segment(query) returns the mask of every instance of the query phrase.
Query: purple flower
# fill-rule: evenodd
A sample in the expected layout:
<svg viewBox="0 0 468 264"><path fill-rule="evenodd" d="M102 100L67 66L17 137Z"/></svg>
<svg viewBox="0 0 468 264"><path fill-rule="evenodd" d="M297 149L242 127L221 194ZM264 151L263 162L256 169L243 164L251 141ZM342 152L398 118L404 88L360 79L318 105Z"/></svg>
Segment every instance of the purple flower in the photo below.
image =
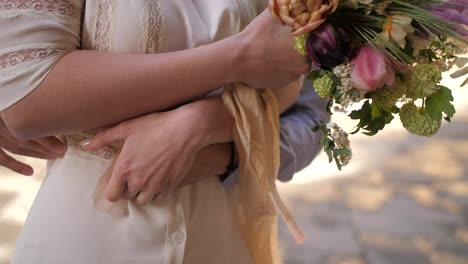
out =
<svg viewBox="0 0 468 264"><path fill-rule="evenodd" d="M443 19L460 25L457 25L452 28L454 31L462 36L468 36L468 31L463 27L468 25L468 0L446 0L444 4L439 4L431 5L430 9L431 9L432 13Z"/></svg>
<svg viewBox="0 0 468 264"><path fill-rule="evenodd" d="M325 69L330 69L342 63L350 51L350 42L347 33L342 29L327 23L325 23L310 33L306 43L306 47L309 57L314 64L319 67Z"/></svg>

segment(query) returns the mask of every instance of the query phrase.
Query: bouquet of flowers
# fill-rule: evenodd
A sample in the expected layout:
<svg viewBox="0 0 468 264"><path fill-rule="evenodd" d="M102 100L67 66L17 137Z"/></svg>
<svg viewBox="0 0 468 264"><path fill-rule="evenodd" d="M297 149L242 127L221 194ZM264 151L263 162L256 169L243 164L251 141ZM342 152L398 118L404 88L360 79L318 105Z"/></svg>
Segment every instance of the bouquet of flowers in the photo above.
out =
<svg viewBox="0 0 468 264"><path fill-rule="evenodd" d="M315 82L315 88L319 95L330 98L329 111L347 112L359 102L362 108L350 113L350 117L360 121L355 132L363 129L367 135L373 135L384 128L396 115L400 115L403 125L412 133L429 136L437 132L444 116L449 121L455 112L451 90L440 85L441 72L449 69L453 63L462 63L456 60L456 55L464 52L463 48L467 43L464 29L454 22L464 18L465 1L448 3L440 0L269 0L271 12L292 28L296 41L296 50L307 56L320 68L308 76ZM281 199L276 184L279 167L279 111L275 95L270 89L255 89L244 84L238 83L225 88L223 95L224 104L235 120L233 132L239 156L239 186L231 194L236 206L241 231L254 263L263 264L280 263L277 247L277 212L281 214L297 242L303 242L306 237ZM322 134L322 143L331 160L335 160L339 168L348 163L352 155L348 134L336 124L322 122L315 129ZM466 25L468 21L458 21Z"/></svg>
<svg viewBox="0 0 468 264"><path fill-rule="evenodd" d="M296 42L296 49L304 55L308 55L317 69L310 74L308 78L314 81L314 88L319 95L329 99L328 111L347 113L352 120L359 120L356 129L350 134L363 130L366 135L372 136L383 130L397 115L408 132L418 135L430 137L439 131L443 119L449 122L455 113L451 89L440 84L442 73L451 69L453 65L463 66L468 60L458 57L466 52L468 31L463 27L468 24L468 0L441 1L437 0L270 0L270 8L273 14L279 16L284 23L292 27ZM352 155L348 134L334 122L327 123L323 121L313 129L320 132L322 136L321 142L332 163L334 159L339 169L348 164ZM468 73L467 67L455 73L454 78Z"/></svg>

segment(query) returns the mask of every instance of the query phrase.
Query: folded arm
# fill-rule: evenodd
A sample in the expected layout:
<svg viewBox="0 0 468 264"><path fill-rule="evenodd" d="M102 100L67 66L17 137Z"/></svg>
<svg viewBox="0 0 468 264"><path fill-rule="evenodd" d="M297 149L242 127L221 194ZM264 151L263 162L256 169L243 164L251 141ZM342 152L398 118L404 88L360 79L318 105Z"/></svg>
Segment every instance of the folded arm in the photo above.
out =
<svg viewBox="0 0 468 264"><path fill-rule="evenodd" d="M106 193L109 200L114 201L122 195L122 186L126 185L129 193L137 194L143 187L146 191L137 197L137 202L143 204L149 202L155 193L168 192L176 185L182 185L192 183L203 178L223 174L229 161L231 153L228 142L233 141L232 129L234 121L225 107L220 97L210 97L181 107L170 112L151 115L123 123L115 127L100 133L91 141L86 143L86 148L92 150L122 139L126 140L122 151L118 158ZM282 116L281 143L281 150L282 154L280 180L287 180L291 178L292 174L310 163L320 148L317 134L312 132L311 127L325 117L323 104L310 86L303 89L300 99ZM291 85L275 96L285 98L289 103L280 105L282 110L287 108L296 100L300 86ZM157 150L153 149L140 146L158 146ZM228 181L235 181L236 176L232 176Z"/></svg>
<svg viewBox="0 0 468 264"><path fill-rule="evenodd" d="M293 43L290 31L268 13L261 15L243 32L215 43L192 49L161 54L122 54L83 50L79 50L81 41L80 30L80 19L82 15L78 11L65 20L53 19L53 12L38 19L21 8L19 17L14 19L0 18L0 85L0 110L7 125L15 135L24 138L35 138L40 136L61 134L103 127L149 113L170 109L233 82L244 82L256 87L280 87L294 80L308 68L305 58L297 54L293 49ZM66 3L72 10L82 10L84 0L72 0Z"/></svg>

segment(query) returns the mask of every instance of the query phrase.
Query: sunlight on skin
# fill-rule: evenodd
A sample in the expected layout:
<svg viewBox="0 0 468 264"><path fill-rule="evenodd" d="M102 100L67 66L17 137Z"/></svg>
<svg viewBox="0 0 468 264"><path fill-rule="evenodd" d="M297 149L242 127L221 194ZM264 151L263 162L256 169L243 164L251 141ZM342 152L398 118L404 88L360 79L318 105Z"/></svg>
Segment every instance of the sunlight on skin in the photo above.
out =
<svg viewBox="0 0 468 264"><path fill-rule="evenodd" d="M422 173L429 177L444 179L457 179L463 172L463 165L453 159L448 150L458 145L458 151L466 151L468 147L468 140L448 141L437 139L425 145L424 150L415 149L408 152L402 157L394 157L403 144L409 144L414 145L415 136L410 138L397 119L380 134L371 138L358 133L351 138L354 154L354 159L349 166L344 168L342 172L338 172L334 164L329 164L326 155L322 153L310 166L298 173L293 181L287 184L280 184L280 189L284 194L285 201L288 201L292 193L299 193L303 199L312 202L323 202L337 200L344 195L349 199L348 206L369 210L373 210L381 206L392 195L393 189L380 189L385 186L385 180L380 169L389 162L398 169L412 173ZM4 230L9 228L8 223L13 223L18 226L22 226L34 198L45 175L46 162L22 157L21 159L33 165L37 174L32 178L21 176L0 168L0 234L4 234L8 232L8 236L0 236L0 264L7 263L13 250L14 242L20 230ZM432 191L422 188L412 188L409 192L415 200L424 205L439 207L454 213L459 212L461 206L445 198L435 202ZM351 189L345 194L339 192L333 184L325 185L319 190L312 192L306 192L302 187L308 183L339 178L359 176L363 182ZM468 120L468 87L454 88L455 104L458 112L453 121L455 126L458 120ZM460 196L468 196L468 182L454 181L447 183L438 183L433 187L437 190ZM431 251L427 254L433 261L444 260L458 261L461 259L446 253L439 253ZM356 123L350 121L346 116L335 115L334 120L350 132ZM459 240L464 241L468 244L468 230L459 230L455 235ZM444 82L447 86L454 87L460 84L462 80L453 80L445 75ZM415 156L427 161L415 167L414 161ZM360 263L359 260L351 257L348 261L336 263ZM373 190L368 185L380 186L378 190ZM440 166L441 162L450 166ZM427 152L428 146L433 151ZM456 155L468 154L460 152ZM365 176L359 173L365 171Z"/></svg>

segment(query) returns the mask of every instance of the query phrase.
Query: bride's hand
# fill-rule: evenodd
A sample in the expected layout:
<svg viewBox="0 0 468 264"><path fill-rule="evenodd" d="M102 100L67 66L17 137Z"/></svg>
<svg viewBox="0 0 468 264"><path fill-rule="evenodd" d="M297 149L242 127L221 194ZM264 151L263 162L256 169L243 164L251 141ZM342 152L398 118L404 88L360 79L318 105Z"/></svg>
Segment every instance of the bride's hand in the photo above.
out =
<svg viewBox="0 0 468 264"><path fill-rule="evenodd" d="M130 199L134 199L137 204L142 205L148 203L157 195L174 190L182 181L191 168L198 152L208 144L203 131L202 123L197 113L181 108L168 112L151 114L122 123L112 128L100 132L92 140L83 142L82 147L87 150L95 150L117 141L124 141L123 147L116 161L111 178L105 190L105 197L110 201L115 202L127 192Z"/></svg>
<svg viewBox="0 0 468 264"><path fill-rule="evenodd" d="M242 82L252 87L259 88L280 88L300 78L300 76L308 72L310 68L310 64L307 57L300 55L294 48L294 41L290 27L286 26L277 18L272 15L267 9L249 24L244 31L239 34L240 38L240 43L239 47L241 50L240 66L236 74Z"/></svg>

